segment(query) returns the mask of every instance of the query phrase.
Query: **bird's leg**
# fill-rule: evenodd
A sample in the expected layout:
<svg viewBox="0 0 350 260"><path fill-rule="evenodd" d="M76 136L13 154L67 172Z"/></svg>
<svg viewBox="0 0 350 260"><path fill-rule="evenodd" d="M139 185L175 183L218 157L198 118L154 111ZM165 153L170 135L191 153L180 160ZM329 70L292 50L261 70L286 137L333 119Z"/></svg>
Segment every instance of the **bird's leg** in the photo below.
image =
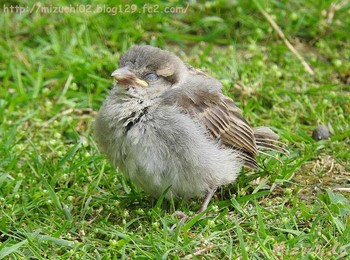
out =
<svg viewBox="0 0 350 260"><path fill-rule="evenodd" d="M214 188L208 191L200 208L196 213L199 214L206 210L210 201L214 194L217 188L217 187ZM178 218L184 221L188 219L188 216L182 212L180 211L176 211L175 214Z"/></svg>
<svg viewBox="0 0 350 260"><path fill-rule="evenodd" d="M200 209L197 212L197 214L201 213L207 209L209 203L215 192L217 188L216 187L208 191L202 204L201 205Z"/></svg>

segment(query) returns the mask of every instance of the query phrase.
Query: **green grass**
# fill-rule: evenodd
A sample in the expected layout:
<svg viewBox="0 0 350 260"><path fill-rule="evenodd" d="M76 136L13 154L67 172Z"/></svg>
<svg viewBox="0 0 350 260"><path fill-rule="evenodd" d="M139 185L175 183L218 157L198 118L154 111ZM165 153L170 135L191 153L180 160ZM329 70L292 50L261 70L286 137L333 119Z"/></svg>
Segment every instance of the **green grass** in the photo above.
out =
<svg viewBox="0 0 350 260"><path fill-rule="evenodd" d="M350 158L350 43L349 39L350 5L348 1L282 1L263 1L251 3L247 1L218 1L208 3L191 3L184 14L92 13L58 14L5 12L3 3L0 18L0 123L0 258L21 259L82 259L137 258L202 259L234 258L251 259L347 259L350 254L350 214L349 191L342 191L338 188L349 188ZM231 96L242 109L245 116L253 126L268 125L276 129L288 147L291 155L280 157L282 164L268 158L260 157L261 169L255 172L244 171L236 183L221 189L204 216L195 216L183 223L174 216L174 210L180 210L190 215L198 209L198 201L170 203L165 208L138 190L110 165L99 152L92 137L94 117L113 82L109 75L116 68L119 56L132 44L151 44L173 51L187 62L206 71L222 81L227 95ZM316 73L310 76L296 57L286 46L262 14L258 6L271 15L289 40ZM333 134L330 139L316 142L310 137L312 130L319 124L326 124ZM167 6L187 6L174 1L166 4L154 2L162 10ZM30 7L36 2L17 1L18 6ZM112 2L102 1L98 5L115 6ZM56 6L68 6L62 1L58 1ZM136 3L140 11L143 3ZM43 1L42 6L51 4Z"/></svg>

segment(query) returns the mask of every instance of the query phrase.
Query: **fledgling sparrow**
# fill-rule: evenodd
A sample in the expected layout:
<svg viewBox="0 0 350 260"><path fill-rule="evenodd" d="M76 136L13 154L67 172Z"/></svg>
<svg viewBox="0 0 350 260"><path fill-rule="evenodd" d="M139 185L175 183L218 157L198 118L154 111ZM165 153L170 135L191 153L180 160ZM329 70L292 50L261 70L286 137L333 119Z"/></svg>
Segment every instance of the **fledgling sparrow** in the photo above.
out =
<svg viewBox="0 0 350 260"><path fill-rule="evenodd" d="M222 86L219 81L184 63L174 54L152 46L143 45L131 47L119 60L119 68L111 74L117 81L104 102L97 116L95 124L95 136L100 149L109 159L115 167L119 169L135 184L153 197L158 197L169 187L166 197L189 199L195 197L204 198L199 213L206 209L214 193L219 186L234 182L242 167L258 168L256 156L261 148L279 151L284 151L276 133L266 127L252 128L242 116L241 111L230 98L222 94Z"/></svg>

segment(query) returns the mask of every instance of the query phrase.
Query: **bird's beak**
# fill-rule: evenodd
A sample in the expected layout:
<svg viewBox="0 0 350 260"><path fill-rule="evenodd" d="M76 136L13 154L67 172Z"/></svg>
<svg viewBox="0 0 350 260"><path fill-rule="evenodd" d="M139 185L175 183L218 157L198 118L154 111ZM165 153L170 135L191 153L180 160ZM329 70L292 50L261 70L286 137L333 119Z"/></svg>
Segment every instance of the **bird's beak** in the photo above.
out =
<svg viewBox="0 0 350 260"><path fill-rule="evenodd" d="M149 84L145 81L138 78L126 67L122 67L112 72L111 76L115 78L120 85L128 86L137 85L143 87L147 87L148 85Z"/></svg>

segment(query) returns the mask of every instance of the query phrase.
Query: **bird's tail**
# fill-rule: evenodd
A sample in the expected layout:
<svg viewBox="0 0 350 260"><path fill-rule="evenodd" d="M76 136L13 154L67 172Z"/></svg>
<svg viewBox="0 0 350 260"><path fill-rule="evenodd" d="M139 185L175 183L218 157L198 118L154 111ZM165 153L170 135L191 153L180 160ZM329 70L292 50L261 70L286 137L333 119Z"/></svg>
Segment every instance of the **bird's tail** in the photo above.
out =
<svg viewBox="0 0 350 260"><path fill-rule="evenodd" d="M273 151L287 155L289 154L288 150L286 150L285 145L285 144L279 141L278 142L279 136L279 135L274 132L269 128L267 127L261 126L253 129L257 147L259 152L259 153L267 155L276 159L278 159L277 158L268 153L264 152L264 150L268 150Z"/></svg>

